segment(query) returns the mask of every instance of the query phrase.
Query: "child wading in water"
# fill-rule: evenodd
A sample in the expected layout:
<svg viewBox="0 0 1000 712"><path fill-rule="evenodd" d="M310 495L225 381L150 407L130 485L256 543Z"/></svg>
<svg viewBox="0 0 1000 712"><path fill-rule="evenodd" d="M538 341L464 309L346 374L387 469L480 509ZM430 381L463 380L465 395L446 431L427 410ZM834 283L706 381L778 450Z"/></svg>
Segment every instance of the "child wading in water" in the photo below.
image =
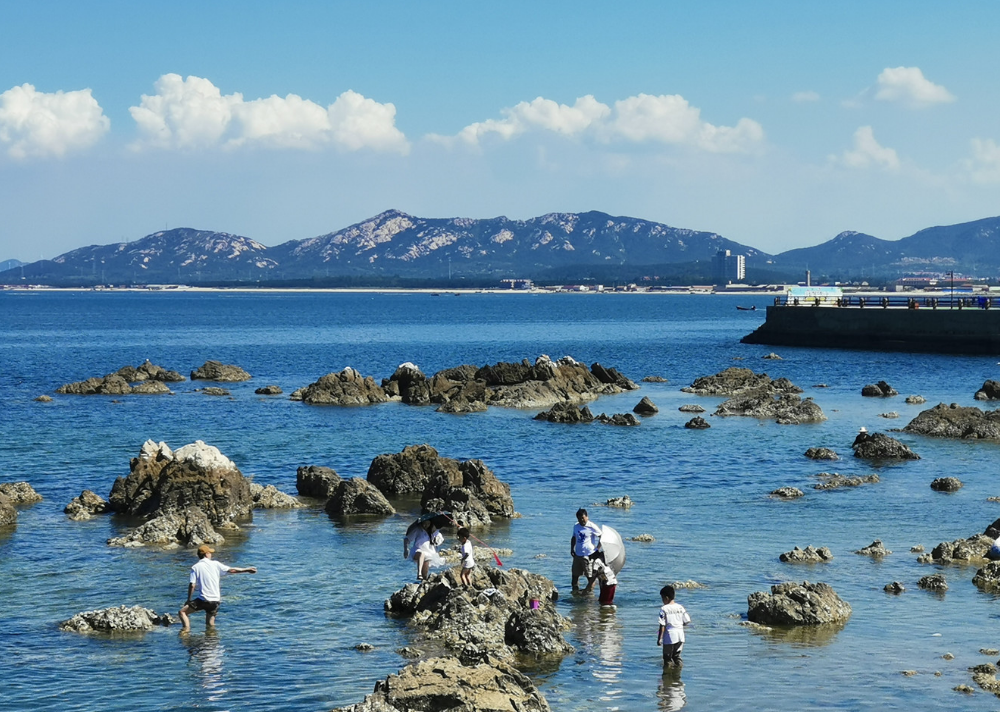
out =
<svg viewBox="0 0 1000 712"><path fill-rule="evenodd" d="M461 564L462 568L460 577L462 585L466 587L472 587L471 578L472 570L476 565L473 550L473 546L470 540L470 532L468 528L463 527L458 530L458 537L461 544Z"/></svg>
<svg viewBox="0 0 1000 712"><path fill-rule="evenodd" d="M657 645L662 646L664 668L673 666L682 667L681 653L685 639L684 626L691 624L691 619L684 607L675 601L675 590L673 586L667 585L660 590L661 599L663 604L659 613L659 626L657 638Z"/></svg>
<svg viewBox="0 0 1000 712"><path fill-rule="evenodd" d="M600 590L599 602L602 607L613 605L616 588L618 582L614 570L601 559L596 559L594 562L594 571L598 578Z"/></svg>

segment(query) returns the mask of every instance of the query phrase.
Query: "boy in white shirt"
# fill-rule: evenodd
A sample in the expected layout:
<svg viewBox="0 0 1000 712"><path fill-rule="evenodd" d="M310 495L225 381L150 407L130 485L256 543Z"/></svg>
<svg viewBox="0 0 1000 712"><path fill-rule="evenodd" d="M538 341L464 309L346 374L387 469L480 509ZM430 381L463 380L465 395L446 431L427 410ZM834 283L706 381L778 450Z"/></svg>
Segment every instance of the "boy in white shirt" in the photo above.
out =
<svg viewBox="0 0 1000 712"><path fill-rule="evenodd" d="M660 590L661 599L663 604L659 613L659 626L657 640L657 646L662 645L664 667L682 667L681 653L685 639L684 626L691 624L691 619L684 607L675 602L675 590L673 586L667 585Z"/></svg>
<svg viewBox="0 0 1000 712"><path fill-rule="evenodd" d="M474 557L473 546L470 540L471 533L468 528L463 527L458 530L457 534L461 545L461 562L462 568L460 578L463 586L467 587L471 587L471 578L472 570L476 565Z"/></svg>

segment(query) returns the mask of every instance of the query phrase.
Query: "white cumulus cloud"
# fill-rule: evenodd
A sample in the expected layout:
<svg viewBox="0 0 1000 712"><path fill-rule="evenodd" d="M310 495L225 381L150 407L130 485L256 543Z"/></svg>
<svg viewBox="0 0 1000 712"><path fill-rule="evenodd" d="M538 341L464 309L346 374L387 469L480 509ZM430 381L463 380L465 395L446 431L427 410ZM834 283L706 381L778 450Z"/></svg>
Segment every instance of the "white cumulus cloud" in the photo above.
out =
<svg viewBox="0 0 1000 712"><path fill-rule="evenodd" d="M987 183L1000 182L1000 146L992 139L981 139L977 138L971 140L972 152L972 157L964 162L965 167L974 182Z"/></svg>
<svg viewBox="0 0 1000 712"><path fill-rule="evenodd" d="M918 67L897 67L884 69L879 75L877 81L878 88L875 96L875 100L890 101L897 101L913 107L922 107L934 104L954 102L955 98L945 87L935 84L926 78Z"/></svg>
<svg viewBox="0 0 1000 712"><path fill-rule="evenodd" d="M853 148L844 152L839 156L830 156L832 161L851 168L864 169L873 167L888 170L894 170L898 168L900 163L896 150L880 145L876 140L871 126L862 126L857 129L853 136L854 140Z"/></svg>
<svg viewBox="0 0 1000 712"><path fill-rule="evenodd" d="M0 143L12 158L21 159L32 157L62 156L72 151L86 148L97 142L110 128L110 122L89 89L65 92L44 93L27 83L12 88L0 94Z"/></svg>
<svg viewBox="0 0 1000 712"><path fill-rule="evenodd" d="M141 136L135 147L200 148L221 145L228 148L255 145L283 148L313 149L328 146L350 151L365 149L405 153L410 145L395 125L395 107L390 103L382 104L350 90L341 94L334 103L326 107L294 94L283 97L276 96L246 101L240 93L225 95L208 79L190 76L185 79L176 74L165 74L155 83L156 95L142 95L140 105L129 108Z"/></svg>
<svg viewBox="0 0 1000 712"><path fill-rule="evenodd" d="M746 118L740 119L735 126L716 126L700 119L700 111L680 95L655 95L640 94L615 102L612 107L598 101L591 95L581 97L571 106L540 97L502 111L503 117L474 123L463 128L455 138L470 145L478 145L491 134L503 140L510 140L530 131L550 132L570 137L590 137L600 142L623 141L637 143L649 142L688 146L711 152L740 152L750 150L762 142L765 133L759 123ZM449 141L446 137L430 136L434 140Z"/></svg>

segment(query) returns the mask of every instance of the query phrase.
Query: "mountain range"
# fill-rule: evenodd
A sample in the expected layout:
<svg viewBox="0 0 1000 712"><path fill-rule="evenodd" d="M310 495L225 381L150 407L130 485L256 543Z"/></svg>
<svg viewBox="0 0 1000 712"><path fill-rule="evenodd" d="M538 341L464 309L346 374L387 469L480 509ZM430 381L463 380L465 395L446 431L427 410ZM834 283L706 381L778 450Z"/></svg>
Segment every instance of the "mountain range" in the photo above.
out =
<svg viewBox="0 0 1000 712"><path fill-rule="evenodd" d="M269 247L245 236L186 228L161 231L132 242L83 247L51 259L27 264L10 261L12 268L0 272L1 284L223 284L236 283L289 284L347 279L359 284L389 280L475 280L489 284L506 277L573 280L634 281L645 275L668 281L706 282L712 279L712 257L722 249L746 256L747 282L798 280L807 267L816 278L891 277L923 271L958 271L991 277L1000 273L1000 217L949 226L928 228L902 240L888 241L858 232L844 232L822 244L771 255L713 233L677 228L654 222L593 211L584 213L553 213L526 220L449 218L427 220L392 209L362 222L328 234Z"/></svg>

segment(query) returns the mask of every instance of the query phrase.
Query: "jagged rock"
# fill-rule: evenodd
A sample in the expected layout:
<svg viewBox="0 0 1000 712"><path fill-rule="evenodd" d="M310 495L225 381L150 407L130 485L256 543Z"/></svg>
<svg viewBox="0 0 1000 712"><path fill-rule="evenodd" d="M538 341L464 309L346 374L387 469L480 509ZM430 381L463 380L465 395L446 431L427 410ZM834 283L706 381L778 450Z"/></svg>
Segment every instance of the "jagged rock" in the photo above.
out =
<svg viewBox="0 0 1000 712"><path fill-rule="evenodd" d="M650 534L644 533L629 538L629 542L630 541L645 543L651 543L655 542L655 538Z"/></svg>
<svg viewBox="0 0 1000 712"><path fill-rule="evenodd" d="M701 413L705 412L705 408L698 405L690 404L679 406L678 411L686 413Z"/></svg>
<svg viewBox="0 0 1000 712"><path fill-rule="evenodd" d="M184 377L175 371L168 370L153 364L147 360L140 367L124 366L116 372L100 377L90 378L83 381L65 384L56 390L57 394L90 395L96 394L111 395L144 394L163 394L171 392L162 382L174 382L183 381ZM138 383L131 387L130 383Z"/></svg>
<svg viewBox="0 0 1000 712"><path fill-rule="evenodd" d="M121 606L88 611L77 614L59 625L60 630L82 633L97 632L134 632L151 630L156 626L168 626L173 622L173 618L168 614L157 614L154 610L138 606Z"/></svg>
<svg viewBox="0 0 1000 712"><path fill-rule="evenodd" d="M886 585L883 590L887 593L896 594L902 594L905 590L904 586L901 582L895 581Z"/></svg>
<svg viewBox="0 0 1000 712"><path fill-rule="evenodd" d="M130 383L151 381L164 382L180 382L185 380L184 376L174 370L169 370L157 365L152 364L148 359L137 368L130 366L126 366L119 369L116 373Z"/></svg>
<svg viewBox="0 0 1000 712"><path fill-rule="evenodd" d="M877 474L873 474L865 476L853 476L849 477L841 475L837 473L824 473L826 472L815 475L823 481L814 485L814 489L821 490L831 490L849 487L858 487L865 484L870 484L877 483L881 480Z"/></svg>
<svg viewBox="0 0 1000 712"><path fill-rule="evenodd" d="M387 516L395 514L395 510L381 492L373 485L363 478L352 478L347 480L342 480L326 505L327 513L334 516L369 515Z"/></svg>
<svg viewBox="0 0 1000 712"><path fill-rule="evenodd" d="M783 360L781 356L773 352L767 354L762 357L763 360Z"/></svg>
<svg viewBox="0 0 1000 712"><path fill-rule="evenodd" d="M390 378L382 381L382 387L390 397L398 397L404 403L415 405L427 405L431 403L431 388L424 373L414 363L406 362L399 365L396 370Z"/></svg>
<svg viewBox="0 0 1000 712"><path fill-rule="evenodd" d="M154 517L124 536L111 538L106 542L110 546L131 548L149 545L197 547L203 544L224 544L224 537L214 529L209 519L199 507L192 506L181 510L169 510Z"/></svg>
<svg viewBox="0 0 1000 712"><path fill-rule="evenodd" d="M952 438L1000 440L1000 409L983 411L975 407L962 407L957 404L946 405L941 403L932 408L921 412L905 427L904 431L931 436Z"/></svg>
<svg viewBox="0 0 1000 712"><path fill-rule="evenodd" d="M835 451L829 448L821 447L811 447L804 453L807 458L818 460L837 460L840 458Z"/></svg>
<svg viewBox="0 0 1000 712"><path fill-rule="evenodd" d="M874 433L860 432L852 445L855 457L860 458L878 460L888 460L892 459L907 460L919 460L920 456L915 453L908 447L899 441L882 433Z"/></svg>
<svg viewBox="0 0 1000 712"><path fill-rule="evenodd" d="M298 495L325 499L332 497L342 479L333 469L321 466L310 465L297 468L296 485Z"/></svg>
<svg viewBox="0 0 1000 712"><path fill-rule="evenodd" d="M17 516L17 512L10 499L0 493L0 527L9 527L16 524Z"/></svg>
<svg viewBox="0 0 1000 712"><path fill-rule="evenodd" d="M684 427L688 429L708 429L711 427L709 423L698 415L687 422Z"/></svg>
<svg viewBox="0 0 1000 712"><path fill-rule="evenodd" d="M748 619L753 622L768 625L817 625L846 622L851 613L851 606L838 596L832 587L824 583L810 583L806 581L801 584L790 582L773 585L770 592L753 592L748 598Z"/></svg>
<svg viewBox="0 0 1000 712"><path fill-rule="evenodd" d="M604 424L616 426L636 426L640 425L640 421L631 413L619 413L608 416L602 413L595 419Z"/></svg>
<svg viewBox="0 0 1000 712"><path fill-rule="evenodd" d="M772 392L795 393L802 393L802 390L785 378L773 380L765 373L757 374L747 368L731 367L717 374L698 378L690 386L682 388L682 392L691 393L699 395L718 395L731 397L747 392L764 388Z"/></svg>
<svg viewBox="0 0 1000 712"><path fill-rule="evenodd" d="M797 488L788 486L784 487L781 487L770 492L770 495L784 499L789 499L798 498L804 496L803 492Z"/></svg>
<svg viewBox="0 0 1000 712"><path fill-rule="evenodd" d="M300 502L292 496L280 491L272 485L263 486L256 483L251 483L250 486L254 509L278 509L297 508L303 506Z"/></svg>
<svg viewBox="0 0 1000 712"><path fill-rule="evenodd" d="M42 394L35 398L34 401L39 402L50 402L53 400L52 397L46 394Z"/></svg>
<svg viewBox="0 0 1000 712"><path fill-rule="evenodd" d="M963 483L958 478L952 477L946 477L942 478L937 478L932 481L930 485L931 489L936 491L951 492L955 492L963 487Z"/></svg>
<svg viewBox="0 0 1000 712"><path fill-rule="evenodd" d="M376 684L375 692L366 696L362 702L333 710L340 712L549 712L550 706L528 677L508 665L497 662L466 666L457 658L435 658L410 665Z"/></svg>
<svg viewBox="0 0 1000 712"><path fill-rule="evenodd" d="M455 466L441 465L429 480L422 496L421 505L424 511L449 511L454 520L460 525L471 527L483 526L491 523L493 517L514 518L515 512L509 485L500 481L479 459L460 462L452 460Z"/></svg>
<svg viewBox="0 0 1000 712"><path fill-rule="evenodd" d="M917 553L922 552L925 550L923 545L918 545L911 546L910 551L912 553Z"/></svg>
<svg viewBox="0 0 1000 712"><path fill-rule="evenodd" d="M669 383L668 379L660 376L653 375L651 376L647 376L640 379L644 382L655 383Z"/></svg>
<svg viewBox="0 0 1000 712"><path fill-rule="evenodd" d="M0 493L8 498L14 506L23 506L36 503L42 501L42 496L35 491L28 482L23 481L0 484Z"/></svg>
<svg viewBox="0 0 1000 712"><path fill-rule="evenodd" d="M538 413L534 418L536 420L544 420L549 422L574 424L579 423L590 423L595 419L591 411L588 406L577 407L571 403L558 403L549 410Z"/></svg>
<svg viewBox="0 0 1000 712"><path fill-rule="evenodd" d="M203 365L193 370L190 375L191 380L203 380L221 382L240 382L249 380L253 377L239 366L226 364L212 360L207 360Z"/></svg>
<svg viewBox="0 0 1000 712"><path fill-rule="evenodd" d="M418 650L412 647L408 646L404 646L395 650L399 655L405 659L415 659L421 657L422 653Z"/></svg>
<svg viewBox="0 0 1000 712"><path fill-rule="evenodd" d="M779 560L783 562L794 563L814 563L830 561L834 558L829 548L825 547L816 548L810 545L803 550L796 546L791 551L783 553L779 556Z"/></svg>
<svg viewBox="0 0 1000 712"><path fill-rule="evenodd" d="M611 498L606 501L606 506L611 507L623 508L627 509L632 507L634 503L627 494L620 497Z"/></svg>
<svg viewBox="0 0 1000 712"><path fill-rule="evenodd" d="M374 457L367 474L367 480L377 487L386 496L392 497L412 493L422 493L426 488L431 478L442 469L457 471L459 461L440 457L437 450L428 444L407 446L400 453L384 454Z"/></svg>
<svg viewBox="0 0 1000 712"><path fill-rule="evenodd" d="M1000 590L1000 561L991 561L977 571L972 581L978 588L989 591L995 591Z"/></svg>
<svg viewBox="0 0 1000 712"><path fill-rule="evenodd" d="M211 396L227 396L231 395L230 391L224 388L220 387L207 387L200 389L195 390L200 390L203 394Z"/></svg>
<svg viewBox="0 0 1000 712"><path fill-rule="evenodd" d="M926 399L920 395L912 395L906 397L905 402L912 405L926 403Z"/></svg>
<svg viewBox="0 0 1000 712"><path fill-rule="evenodd" d="M223 455L218 449L199 440L172 452L166 444L147 440L141 449L140 456L131 460L129 476L117 478L109 496L109 506L113 511L138 516L150 516L197 507L216 528L233 520L250 516L253 504L249 483L233 462Z"/></svg>
<svg viewBox="0 0 1000 712"><path fill-rule="evenodd" d="M936 591L945 591L948 587L944 575L940 574L932 574L922 577L918 582L918 586L924 589Z"/></svg>
<svg viewBox="0 0 1000 712"><path fill-rule="evenodd" d="M882 541L876 539L869 545L855 551L855 554L869 556L875 558L881 558L891 554L891 550L886 549Z"/></svg>
<svg viewBox="0 0 1000 712"><path fill-rule="evenodd" d="M890 397L897 396L898 392L894 389L885 381L880 381L876 384L872 384L866 385L862 388L861 395L867 397Z"/></svg>
<svg viewBox="0 0 1000 712"><path fill-rule="evenodd" d="M115 373L100 378L94 377L82 381L65 384L56 389L56 393L75 395L126 395L132 392L131 386L125 379Z"/></svg>
<svg viewBox="0 0 1000 712"><path fill-rule="evenodd" d="M744 391L722 403L714 414L718 416L742 416L776 420L780 424L792 424L811 423L825 421L826 417L821 408L810 398L802 399L797 393L780 390L773 390L770 386Z"/></svg>
<svg viewBox="0 0 1000 712"><path fill-rule="evenodd" d="M633 408L633 412L642 416L650 416L659 412L658 408L649 398L644 396L637 405Z"/></svg>
<svg viewBox="0 0 1000 712"><path fill-rule="evenodd" d="M974 395L975 400L1000 400L1000 382L993 380L986 380L983 385Z"/></svg>
<svg viewBox="0 0 1000 712"><path fill-rule="evenodd" d="M526 360L519 364L499 364L484 367L477 372L476 379L485 381L489 391L489 405L526 409L550 407L560 402L572 402L577 403L594 399L601 395L610 395L629 390L635 390L639 387L613 368L607 368L596 362L589 371L586 365L565 357L554 363L543 354L532 367Z"/></svg>
<svg viewBox="0 0 1000 712"><path fill-rule="evenodd" d="M388 402L390 398L372 377L364 377L355 369L348 367L338 373L329 373L308 386L297 390L290 396L291 400L300 400L308 404L349 406L366 405Z"/></svg>
<svg viewBox="0 0 1000 712"><path fill-rule="evenodd" d="M84 490L79 496L71 500L64 509L64 513L68 515L70 519L77 521L89 520L94 514L101 514L109 511L109 505L107 501L95 493L89 490Z"/></svg>
<svg viewBox="0 0 1000 712"><path fill-rule="evenodd" d="M987 533L985 534L975 534L966 539L960 539L949 542L942 542L933 548L929 556L929 562L941 564L950 563L967 563L972 561L985 560L986 555L994 541L995 537Z"/></svg>
<svg viewBox="0 0 1000 712"><path fill-rule="evenodd" d="M892 412L887 412L879 414L879 418L880 417L887 419L894 419L899 418L899 413L894 411L890 411Z"/></svg>
<svg viewBox="0 0 1000 712"><path fill-rule="evenodd" d="M275 385L268 385L263 387L255 389L255 394L260 395L279 395L283 394L283 390L279 386Z"/></svg>
<svg viewBox="0 0 1000 712"><path fill-rule="evenodd" d="M703 589L708 587L703 584L693 580L688 580L684 581L676 581L671 584L676 589Z"/></svg>
<svg viewBox="0 0 1000 712"><path fill-rule="evenodd" d="M454 570L432 575L428 580L419 584L410 584L392 594L384 606L389 615L411 618L411 626L454 652L466 663L488 659L513 660L516 653L540 656L563 656L573 650L563 637L563 632L569 628L569 622L558 613L553 603L557 595L554 583L542 576L514 568L476 567L472 572L472 590L459 587L458 572ZM529 607L532 600L540 601L537 610Z"/></svg>

